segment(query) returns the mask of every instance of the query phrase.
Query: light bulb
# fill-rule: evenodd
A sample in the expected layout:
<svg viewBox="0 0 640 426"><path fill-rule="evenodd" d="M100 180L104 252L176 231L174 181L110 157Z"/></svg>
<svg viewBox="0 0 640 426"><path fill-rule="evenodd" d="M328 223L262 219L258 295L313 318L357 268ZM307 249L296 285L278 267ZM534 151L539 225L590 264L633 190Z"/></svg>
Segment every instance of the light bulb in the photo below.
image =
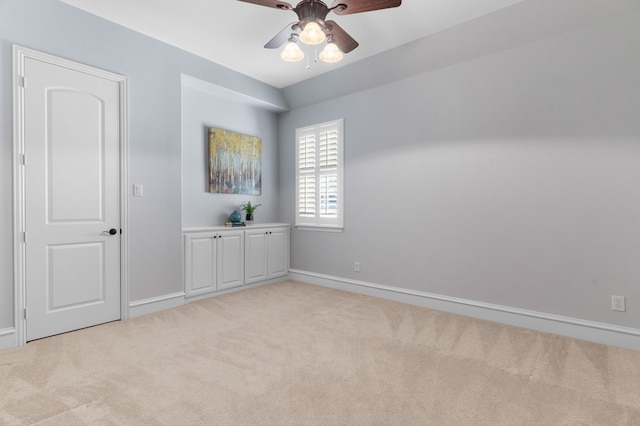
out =
<svg viewBox="0 0 640 426"><path fill-rule="evenodd" d="M321 60L325 62L332 63L338 62L343 59L343 53L339 47L333 42L329 42L322 51L319 56Z"/></svg>
<svg viewBox="0 0 640 426"><path fill-rule="evenodd" d="M281 53L281 58L286 61L291 62L296 62L301 61L304 57L304 53L293 39L290 39Z"/></svg>
<svg viewBox="0 0 640 426"><path fill-rule="evenodd" d="M319 25L315 22L312 21L307 23L299 37L301 41L307 44L312 45L316 45L321 43L325 41L326 36Z"/></svg>

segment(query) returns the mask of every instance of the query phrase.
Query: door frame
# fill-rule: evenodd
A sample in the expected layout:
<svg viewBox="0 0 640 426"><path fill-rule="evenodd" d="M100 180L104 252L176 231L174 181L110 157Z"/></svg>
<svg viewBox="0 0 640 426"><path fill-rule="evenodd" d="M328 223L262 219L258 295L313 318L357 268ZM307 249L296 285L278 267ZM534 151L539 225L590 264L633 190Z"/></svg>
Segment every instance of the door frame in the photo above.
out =
<svg viewBox="0 0 640 426"><path fill-rule="evenodd" d="M120 196L120 227L122 231L120 243L120 320L127 320L129 316L128 247L128 116L127 108L128 102L128 80L124 76L38 51L17 45L13 45L13 157L13 231L14 302L14 321L17 347L26 345L26 272L25 229L25 177L24 102L24 74L25 60L29 58L88 74L118 83L120 92L120 156L119 160Z"/></svg>

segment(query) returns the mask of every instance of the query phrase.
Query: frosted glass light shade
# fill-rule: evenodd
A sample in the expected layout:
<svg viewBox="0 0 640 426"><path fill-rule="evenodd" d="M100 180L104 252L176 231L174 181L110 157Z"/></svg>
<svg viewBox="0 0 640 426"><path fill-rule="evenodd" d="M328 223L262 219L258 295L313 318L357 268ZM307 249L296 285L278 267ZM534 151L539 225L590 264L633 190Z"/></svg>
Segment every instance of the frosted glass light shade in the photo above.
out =
<svg viewBox="0 0 640 426"><path fill-rule="evenodd" d="M290 62L298 62L304 58L304 52L300 48L295 41L289 41L285 46L283 50L280 55L283 60Z"/></svg>
<svg viewBox="0 0 640 426"><path fill-rule="evenodd" d="M325 41L326 36L320 27L316 22L310 22L305 25L304 29L300 35L299 39L306 44L311 45L316 45L321 43Z"/></svg>
<svg viewBox="0 0 640 426"><path fill-rule="evenodd" d="M343 53L339 47L335 43L329 42L322 51L319 56L321 60L325 62L332 63L338 62L343 59Z"/></svg>

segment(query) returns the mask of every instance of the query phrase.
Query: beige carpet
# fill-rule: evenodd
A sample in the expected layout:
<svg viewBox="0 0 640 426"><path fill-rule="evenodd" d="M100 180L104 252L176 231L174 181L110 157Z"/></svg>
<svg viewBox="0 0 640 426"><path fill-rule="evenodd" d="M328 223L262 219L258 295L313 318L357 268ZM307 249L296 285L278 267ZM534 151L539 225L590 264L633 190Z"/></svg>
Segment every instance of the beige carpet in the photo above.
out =
<svg viewBox="0 0 640 426"><path fill-rule="evenodd" d="M0 424L83 425L489 425L640 425L640 353L487 322L301 283L287 282L194 302L175 309L40 340L21 348L0 352Z"/></svg>

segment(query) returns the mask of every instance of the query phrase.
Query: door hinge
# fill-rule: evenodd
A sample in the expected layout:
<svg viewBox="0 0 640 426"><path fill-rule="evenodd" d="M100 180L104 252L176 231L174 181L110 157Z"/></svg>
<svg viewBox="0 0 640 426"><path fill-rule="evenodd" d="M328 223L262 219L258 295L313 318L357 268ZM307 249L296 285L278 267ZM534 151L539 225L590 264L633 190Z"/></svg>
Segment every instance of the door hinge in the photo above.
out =
<svg viewBox="0 0 640 426"><path fill-rule="evenodd" d="M27 317L27 310L25 307L23 314L24 312L24 318L26 321Z"/></svg>
<svg viewBox="0 0 640 426"><path fill-rule="evenodd" d="M25 230L23 233L23 242L26 243L27 241L27 234Z"/></svg>
<svg viewBox="0 0 640 426"><path fill-rule="evenodd" d="M26 86L26 78L25 76L21 76L19 77L19 81L18 83L20 87L25 88Z"/></svg>
<svg viewBox="0 0 640 426"><path fill-rule="evenodd" d="M21 159L22 165L26 166L26 154L22 154L21 157Z"/></svg>

